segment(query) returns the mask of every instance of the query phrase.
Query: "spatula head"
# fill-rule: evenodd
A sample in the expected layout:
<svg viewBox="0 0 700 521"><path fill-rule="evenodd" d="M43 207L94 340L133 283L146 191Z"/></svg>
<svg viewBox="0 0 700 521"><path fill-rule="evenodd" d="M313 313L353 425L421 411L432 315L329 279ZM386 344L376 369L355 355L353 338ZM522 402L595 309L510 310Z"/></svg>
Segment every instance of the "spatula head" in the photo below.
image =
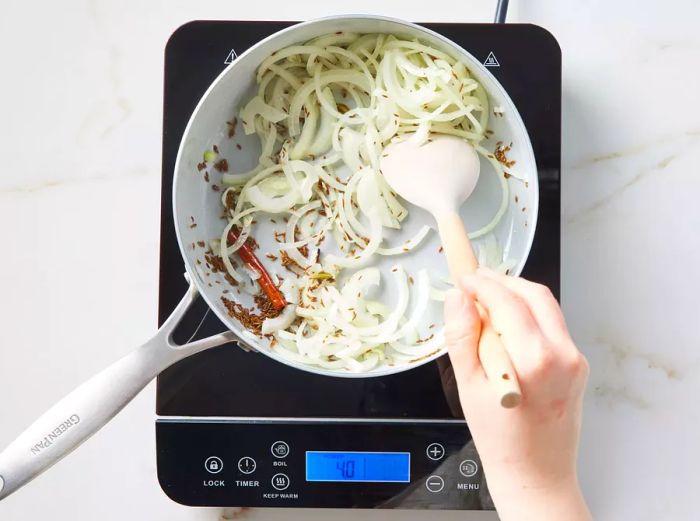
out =
<svg viewBox="0 0 700 521"><path fill-rule="evenodd" d="M478 180L480 168L479 158L473 146L463 139L455 136L437 136L424 144L419 146L410 139L389 145L384 151L380 166L381 171L386 180L395 192L408 201L427 210L437 217L451 211L456 211L474 190Z"/></svg>

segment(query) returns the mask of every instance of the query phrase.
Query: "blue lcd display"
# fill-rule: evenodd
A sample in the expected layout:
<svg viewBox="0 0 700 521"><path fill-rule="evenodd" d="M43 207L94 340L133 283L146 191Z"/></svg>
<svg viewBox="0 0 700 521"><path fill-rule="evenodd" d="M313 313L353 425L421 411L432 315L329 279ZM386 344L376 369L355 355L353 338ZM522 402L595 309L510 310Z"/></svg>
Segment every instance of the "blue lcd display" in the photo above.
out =
<svg viewBox="0 0 700 521"><path fill-rule="evenodd" d="M410 482L410 453L406 452L346 452L324 451L306 451L306 481L313 482L400 482L405 483Z"/></svg>

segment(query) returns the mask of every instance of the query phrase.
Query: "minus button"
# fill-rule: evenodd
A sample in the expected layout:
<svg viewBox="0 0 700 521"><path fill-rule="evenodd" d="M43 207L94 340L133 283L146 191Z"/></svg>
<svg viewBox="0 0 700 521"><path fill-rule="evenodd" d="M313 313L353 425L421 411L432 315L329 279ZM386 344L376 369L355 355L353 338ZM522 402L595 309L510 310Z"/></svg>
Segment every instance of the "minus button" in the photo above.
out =
<svg viewBox="0 0 700 521"><path fill-rule="evenodd" d="M432 475L426 479L426 487L429 491L434 493L441 492L444 488L444 481L442 477L436 475Z"/></svg>

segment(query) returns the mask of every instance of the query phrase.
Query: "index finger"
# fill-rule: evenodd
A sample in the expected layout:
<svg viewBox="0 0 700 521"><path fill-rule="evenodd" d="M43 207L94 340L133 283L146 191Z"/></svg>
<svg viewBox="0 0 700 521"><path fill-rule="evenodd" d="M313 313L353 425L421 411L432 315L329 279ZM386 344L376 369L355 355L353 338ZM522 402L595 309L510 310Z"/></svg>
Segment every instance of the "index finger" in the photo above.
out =
<svg viewBox="0 0 700 521"><path fill-rule="evenodd" d="M486 311L493 328L501 337L504 346L516 366L525 366L540 354L532 347L539 345L542 334L526 303L516 294L498 282L478 275L468 275L459 280L460 287L472 297L478 301Z"/></svg>

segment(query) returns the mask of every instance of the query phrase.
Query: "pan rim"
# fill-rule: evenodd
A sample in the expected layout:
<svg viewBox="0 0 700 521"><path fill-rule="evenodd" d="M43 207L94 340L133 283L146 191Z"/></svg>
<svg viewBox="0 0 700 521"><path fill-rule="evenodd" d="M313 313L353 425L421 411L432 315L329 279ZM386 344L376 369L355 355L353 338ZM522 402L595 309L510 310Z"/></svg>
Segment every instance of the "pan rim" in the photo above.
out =
<svg viewBox="0 0 700 521"><path fill-rule="evenodd" d="M195 274L195 269L187 254L183 240L178 218L178 190L181 166L186 142L189 137L191 128L198 114L220 82L236 68L237 63L263 45L285 34L318 24L356 20L382 21L401 26L412 31L424 34L439 41L451 49L456 54L464 56L470 64L476 68L481 76L486 76L497 89L500 98L509 106L505 107L513 114L513 119L517 132L526 138L524 143L519 143L528 160L535 167L533 198L530 209L532 224L527 235L523 252L511 273L516 276L521 273L529 257L533 243L539 215L539 182L537 174L537 165L528 132L518 110L505 89L489 70L485 67L468 51L450 39L421 25L393 17L364 14L349 14L323 17L294 24L280 30L259 41L243 52L214 79L201 97L190 116L179 145L173 175L172 204L174 223L179 249L187 271L201 296L209 307L228 329L236 335L242 343L262 354L293 368L324 376L346 378L366 378L386 376L410 370L433 361L447 353L447 348L443 347L432 354L416 361L392 366L384 365L377 369L362 373L357 373L345 370L334 370L292 361L260 345L260 341L244 328L232 327L236 325L212 297L203 283Z"/></svg>

